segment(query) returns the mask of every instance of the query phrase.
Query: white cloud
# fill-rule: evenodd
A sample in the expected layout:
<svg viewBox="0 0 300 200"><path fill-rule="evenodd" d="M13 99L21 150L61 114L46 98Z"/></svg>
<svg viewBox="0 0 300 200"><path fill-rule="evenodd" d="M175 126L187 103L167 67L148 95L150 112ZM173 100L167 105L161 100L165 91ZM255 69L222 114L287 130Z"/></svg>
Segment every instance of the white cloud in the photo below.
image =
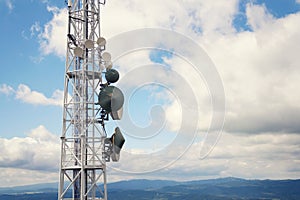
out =
<svg viewBox="0 0 300 200"><path fill-rule="evenodd" d="M184 1L178 0L177 1L167 0L162 3L158 0L154 1L140 0L126 0L121 3L117 1L108 1L101 11L102 21L102 32L104 37L109 38L120 33L140 28L153 27L160 27L174 30L191 35L191 36L199 34L199 30L206 34L210 34L214 32L229 33L235 31L231 24L235 13L238 12L238 1L236 0L229 2L225 0L217 1L207 1L201 0L200 2L195 0ZM53 17L49 22L44 25L42 33L40 35L40 45L42 53L47 55L52 53L61 57L65 56L66 49L67 19L67 9L60 9L48 6L48 11L52 13ZM218 13L218 15L212 14L214 13Z"/></svg>
<svg viewBox="0 0 300 200"><path fill-rule="evenodd" d="M217 31L212 28L205 28L212 34L203 34L193 38L204 47L215 64L223 80L226 92L227 106L227 115L225 128L229 133L225 133L216 147L207 159L199 162L198 157L200 153L199 147L195 144L189 153L173 165L158 173L157 177L164 178L174 177L181 179L180 175L194 179L206 177L235 176L250 178L298 178L299 172L299 161L297 157L299 150L299 132L300 106L299 108L300 95L297 91L297 87L300 83L298 78L300 62L296 53L300 51L299 46L300 38L299 13L288 15L283 18L277 19L268 12L265 6L261 6L249 4L247 8L248 23L254 31L233 32L230 27L224 31ZM158 166L176 157L165 154L155 157L151 155L143 157L139 154L130 156L124 153L121 164L117 164L118 169L139 172L140 169L150 169L149 166ZM182 68L182 75L188 75L189 71L185 71L184 65L172 57L168 62L176 67L176 63ZM138 82L151 74L147 72L144 76L133 77L131 83ZM208 95L203 95L201 108L209 107L209 102L205 99ZM131 166L127 165L126 160L132 160ZM178 152L179 145L176 150L168 151L168 153ZM129 62L119 66L127 68ZM147 159L151 160L151 164L147 165ZM191 82L196 79L192 77ZM156 175L150 174L153 178ZM207 23L211 23L208 18ZM205 27L215 27L213 25ZM135 67L137 62L133 62ZM178 16L183 13L179 12Z"/></svg>
<svg viewBox="0 0 300 200"><path fill-rule="evenodd" d="M41 125L36 128L31 130L25 138L15 137L10 139L0 138L0 147L1 145L0 154L0 187L5 187L28 184L33 184L51 182L57 182L57 178L59 162L60 148L59 141L59 137L53 134L43 126Z"/></svg>
<svg viewBox="0 0 300 200"><path fill-rule="evenodd" d="M296 0L296 3L300 4L300 0Z"/></svg>
<svg viewBox="0 0 300 200"><path fill-rule="evenodd" d="M18 88L16 91L16 99L22 100L24 102L32 104L43 105L51 105L62 106L63 98L63 92L59 90L54 91L51 98L48 98L43 94L39 92L33 91L26 85L22 84L21 83L18 87Z"/></svg>
<svg viewBox="0 0 300 200"><path fill-rule="evenodd" d="M196 143L183 158L171 166L158 173L158 177L164 177L168 178L172 175L179 179L181 175L194 179L203 177L236 176L251 178L297 178L299 174L299 159L294 155L299 155L299 143L300 95L297 88L300 84L299 74L300 30L300 13L291 14L279 19L272 16L264 5L247 4L246 9L247 22L253 31L236 32L232 24L235 15L238 11L238 1L184 1L167 1L161 2L129 0L120 2L114 0L107 2L102 14L103 32L107 38L132 29L148 27L159 27L177 30L191 37L199 44L203 46L215 64L222 78L226 92L227 112L225 128L226 132L208 159L198 161L199 147ZM67 18L65 10L49 9L54 15L53 19L45 25L42 37L41 49L46 54L53 53L60 56L65 54L65 35L62 30ZM156 157L147 157L141 158L135 155L123 155L121 163L113 163L123 170L141 171L148 162L147 167L156 166L176 158L179 148L185 148L178 145L166 154ZM152 63L149 59L149 52L137 52L134 56L126 55L120 63L121 77L139 65ZM195 84L193 88L197 93L202 114L206 120L211 117L211 104L204 86ZM35 93L23 87L19 92L25 101L34 102L31 97L47 104L47 98L39 93ZM190 71L185 70L184 65L175 58L165 60L185 76L189 77L192 84L196 79ZM147 72L138 76L130 77L130 84L138 83L152 74ZM171 109L178 106L171 105L167 109L167 117L170 121L178 114ZM3 87L3 93L10 93L8 87ZM160 77L166 78L166 72L158 73ZM204 121L202 128L209 126L209 121ZM202 31L195 34L195 29ZM180 85L175 80L173 85ZM169 38L163 38L168 42Z"/></svg>
<svg viewBox="0 0 300 200"><path fill-rule="evenodd" d="M147 154L147 152L141 150L128 149L121 152L121 160L117 163L108 163L109 177L109 181L115 181L127 178L175 179L179 181L232 176L244 178L263 178L280 179L289 178L293 179L298 178L300 170L300 161L298 157L300 150L299 144L300 138L299 134L271 133L272 132L258 135L236 134L224 133L220 141L210 156L202 160L199 160L201 145L200 143L194 143L185 153L181 158L178 158L180 151L186 147L171 144L171 148L163 154ZM39 183L43 182L56 181L59 161L59 138L51 133L42 125L30 131L26 138L0 139L1 148L0 151L0 163L1 173L6 173L5 179L1 180L1 186L17 185L25 183ZM162 169L156 172L146 173L146 172L161 167ZM17 179L15 179L19 169L23 171ZM121 172L126 171L130 173Z"/></svg>
<svg viewBox="0 0 300 200"><path fill-rule="evenodd" d="M205 25L199 25L203 30L203 34L198 36L192 36L196 41L203 45L217 67L224 82L228 104L227 129L233 131L245 131L249 132L272 131L295 131L300 129L295 119L299 119L297 101L300 97L297 93L290 91L296 89L292 87L300 84L296 76L299 63L295 52L298 52L298 47L294 45L298 43L299 37L299 27L295 25L299 19L298 14L293 14L281 19L275 19L267 10L265 6L259 5L248 4L246 13L249 25L253 28L253 32L243 32L237 33L233 31L232 23L233 17L237 10L236 1L224 9L225 15L215 20L210 19L204 20L209 24ZM205 16L216 16L212 13L221 12L223 4L217 5L203 2L197 3L190 1L185 4L186 11L182 6L179 10L176 10L177 16L186 15L187 7L196 9L198 13L205 13ZM136 11L139 6L144 8L145 2L134 2L126 5L133 10L128 9L129 15L135 15L136 12L145 14L144 19L148 18L154 20L150 22L146 20L144 26L150 26L145 24L160 24L155 21L157 16L152 16L151 12L147 13L147 8ZM139 23L140 18L128 17L132 22L130 26L142 27ZM201 108L210 108L210 102L206 100L208 95L204 95L201 102L205 102ZM178 30L189 29L188 23L179 23ZM179 65L178 69L183 68L178 59L171 62L174 66ZM208 119L211 115L210 110L206 110L204 119ZM182 70L182 74L187 75L186 77L190 77L192 73L188 74L189 71ZM198 84L193 83L195 90L201 91ZM222 27L225 21L229 21L227 28ZM111 1L105 9L112 10L116 7L109 7ZM170 24L167 22L158 26L166 27ZM172 11L168 11L165 16L171 16ZM203 127L207 127L210 122L205 122ZM111 24L104 25L109 30ZM281 115L285 116L286 120L281 120ZM116 26L115 32L121 32ZM111 12L104 10L104 14ZM143 76L139 76L138 79L143 79ZM120 24L117 19L115 24ZM117 8L123 5L115 5ZM111 14L112 18L117 15ZM127 12L125 8L122 12ZM109 31L112 35L114 31ZM129 66L128 64L120 68ZM197 92L197 97L201 96ZM163 5L169 5L167 2ZM144 74L148 76L149 72ZM189 51L193 52L193 48Z"/></svg>
<svg viewBox="0 0 300 200"><path fill-rule="evenodd" d="M299 132L300 106L299 108L300 95L297 91L297 87L300 83L297 74L299 74L299 61L297 53L300 51L299 46L300 39L299 35L300 29L299 23L300 17L299 13L292 14L282 18L277 19L270 14L264 5L258 5L248 4L246 14L253 31L231 32L233 31L219 31L208 28L206 30L212 33L194 36L195 40L204 47L210 57L216 65L224 84L227 103L227 112L225 128L228 131L238 132L257 133L269 131L279 132L283 131L290 132ZM174 57L165 61L178 71L191 82L191 86L196 92L200 105L202 119L200 123L202 129L208 127L210 121L205 119L211 119L211 104L206 88L201 85L193 75L180 60ZM119 64L121 70L125 69L121 77L134 68L150 62L146 54L144 55L135 54L136 57L127 55L122 58L125 62ZM151 73L145 71L145 73L127 80L132 84L139 83L143 80L148 80ZM167 79L166 73L157 71L157 75L151 79L155 82ZM185 47L177 41L172 41L174 46ZM231 6L232 10L228 16L228 20L233 15L235 6ZM173 114L169 113L167 120L172 121L177 121L170 117ZM168 43L169 37L164 37L165 42ZM179 90L180 84L174 83L172 85L177 85ZM190 52L196 51L191 48ZM183 12L178 12L178 16Z"/></svg>
<svg viewBox="0 0 300 200"><path fill-rule="evenodd" d="M256 26L257 29L252 32L242 32L232 35L220 35L218 39L212 38L209 43L206 43L205 47L216 65L223 80L226 92L227 108L227 114L225 127L227 131L250 132L280 131L295 132L299 132L300 128L296 121L300 119L299 113L300 109L299 104L300 96L295 87L300 84L297 74L299 74L299 60L296 52L299 52L300 48L296 44L300 43L300 26L297 24L300 19L300 14L296 13L279 19L266 20L262 19L262 23ZM247 9L252 9L250 5ZM254 9L258 9L256 5Z"/></svg>
<svg viewBox="0 0 300 200"><path fill-rule="evenodd" d="M40 32L41 31L41 27L39 23L40 22L36 22L31 26L30 30L31 34L31 37L35 36L35 34Z"/></svg>
<svg viewBox="0 0 300 200"><path fill-rule="evenodd" d="M300 169L298 166L300 161L297 155L300 151L299 144L300 137L299 134L271 133L265 133L258 135L238 135L225 133L222 138L208 159L217 159L225 161L227 169L221 172L220 175L225 176L231 176L251 178L271 178L276 179L293 178L297 178L297 174L299 174Z"/></svg>
<svg viewBox="0 0 300 200"><path fill-rule="evenodd" d="M265 6L266 5L259 5L247 4L246 10L246 14L248 19L248 22L251 28L255 31L261 28L266 26L271 23L275 20L273 16L270 14Z"/></svg>
<svg viewBox="0 0 300 200"><path fill-rule="evenodd" d="M234 16L238 11L238 6L239 0L234 0L229 2L225 0L215 1L210 1L210 2L203 0L199 1L191 0L189 1L184 1L184 5L185 9L189 10L191 12L189 14L193 17L190 23L193 24L201 29L205 35L211 34L215 32L226 34L234 32L234 28L232 27L232 23ZM212 14L216 12L218 14Z"/></svg>
<svg viewBox="0 0 300 200"><path fill-rule="evenodd" d="M284 130L291 131L300 130L296 119L299 119L299 108L298 104L300 97L299 93L295 92L299 83L297 76L299 63L297 53L299 49L299 14L292 14L280 19L273 17L264 5L247 4L246 9L247 22L254 31L235 33L232 23L235 15L238 11L238 1L217 1L190 1L166 1L162 3L155 3L147 1L124 1L120 4L116 1L109 1L102 10L102 24L104 35L109 37L128 30L145 27L157 27L170 28L191 35L195 26L201 28L203 34L192 36L199 44L203 45L218 68L225 85L228 107L226 130L254 132L265 131L269 129L279 131ZM62 34L56 34L65 24L66 12L49 6L49 11L54 13L54 17L45 27L42 49L47 53L53 52L60 56L64 55L65 42L58 42ZM209 102L205 99L202 108L210 107ZM126 65L126 70L121 66L121 71L130 71L130 65ZM139 59L140 62L148 63L150 59ZM131 79L143 79L143 76ZM132 66L136 65L132 59ZM206 111L207 117L210 113ZM205 121L206 127L209 123ZM163 16L157 13L164 13Z"/></svg>
<svg viewBox="0 0 300 200"><path fill-rule="evenodd" d="M170 131L175 131L175 132L179 130L181 125L182 117L182 109L178 101L173 101L171 104L166 106L165 111L166 119L168 120L167 127Z"/></svg>
<svg viewBox="0 0 300 200"><path fill-rule="evenodd" d="M121 154L121 159L119 163L110 163L109 166L113 166L121 171L124 170L132 173L122 173L110 169L110 173L115 177L125 178L132 176L140 178L145 178L150 177L153 179L172 179L181 181L186 180L204 179L229 176L245 178L259 178L282 179L289 178L294 179L298 178L300 170L299 164L300 162L299 157L300 149L299 145L300 139L300 134L270 133L272 132L258 135L236 134L224 133L219 142L215 147L213 151L209 156L202 160L199 159L201 146L201 143L194 143L182 157L178 159L178 152L185 147L173 145L170 150L163 154L145 154L143 157L140 153L132 152L128 154L123 151ZM162 167L161 171L147 173L148 170L160 168L158 167ZM170 165L166 165L173 161L177 161Z"/></svg>
<svg viewBox="0 0 300 200"><path fill-rule="evenodd" d="M33 129L29 132L28 137L33 138L41 142L43 141L52 143L56 143L58 142L58 138L57 135L52 134L52 133L48 130L43 126L41 125L37 127L38 128Z"/></svg>
<svg viewBox="0 0 300 200"><path fill-rule="evenodd" d="M117 34L123 32L140 28L151 27L160 27L174 30L192 35L196 32L198 35L199 30L205 34L209 34L215 31L223 33L233 32L234 30L231 24L235 13L238 12L238 1L234 0L229 2L225 0L214 1L196 0L189 0L185 1L179 0L167 0L162 3L158 0L154 1L140 0L127 0L120 3L117 1L108 1L103 10L103 32L105 37L109 37Z"/></svg>
<svg viewBox="0 0 300 200"><path fill-rule="evenodd" d="M58 178L57 172L49 172L45 173L44 171L32 170L25 169L9 168L4 168L0 167L0 174L1 178L0 187L21 186L35 184L42 183L57 182L57 176Z"/></svg>
<svg viewBox="0 0 300 200"><path fill-rule="evenodd" d="M12 87L5 84L2 84L0 87L0 93L2 93L6 95L10 95L10 94L14 93L14 89Z"/></svg>
<svg viewBox="0 0 300 200"><path fill-rule="evenodd" d="M50 171L57 170L59 162L59 154L60 148L59 141L59 137L49 132L43 125L31 130L27 137L23 138L15 137L10 139L0 138L1 149L0 152L0 167L5 168L15 168L31 170Z"/></svg>
<svg viewBox="0 0 300 200"><path fill-rule="evenodd" d="M63 91L59 90L55 90L50 98L46 97L45 95L41 93L36 91L32 91L27 85L21 84L20 84L16 90L12 88L12 87L5 84L2 84L0 88L0 93L3 93L7 95L11 95L14 94L16 99L20 100L26 103L37 105L47 105L62 106L63 102Z"/></svg>
<svg viewBox="0 0 300 200"><path fill-rule="evenodd" d="M65 57L66 47L67 23L67 9L61 9L61 10L56 7L52 7L48 6L47 10L53 14L53 18L50 21L44 25L43 30L39 35L40 43L40 48L43 54L47 55L52 53L60 57ZM33 25L35 30L36 30L37 27ZM39 30L41 29L38 26Z"/></svg>
<svg viewBox="0 0 300 200"><path fill-rule="evenodd" d="M139 28L158 26L168 26L173 23L177 20L179 20L183 10L177 2L169 3L172 1L167 1L163 3L159 1L154 1L150 2L145 0L136 1L138 0L126 0L121 3L117 1L112 1L108 2L103 9L103 32L105 37L110 37L119 33Z"/></svg>

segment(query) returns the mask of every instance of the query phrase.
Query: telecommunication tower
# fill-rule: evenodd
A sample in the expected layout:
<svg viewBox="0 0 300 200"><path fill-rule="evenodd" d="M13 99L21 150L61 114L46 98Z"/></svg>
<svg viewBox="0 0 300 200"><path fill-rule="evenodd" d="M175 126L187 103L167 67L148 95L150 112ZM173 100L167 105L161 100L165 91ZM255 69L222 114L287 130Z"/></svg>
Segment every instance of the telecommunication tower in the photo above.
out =
<svg viewBox="0 0 300 200"><path fill-rule="evenodd" d="M121 119L122 108L124 101L124 97L122 91L111 84L119 80L119 74L116 70L112 68L111 55L105 51L106 41L101 35L100 28L100 7L107 2L104 0L68 0L68 26L67 43L66 64L64 90L63 121L61 141L60 179L59 183L58 200L107 200L106 162L119 160L120 152L125 140L118 126L115 131L109 138L105 129L105 122L111 118L115 120Z"/></svg>

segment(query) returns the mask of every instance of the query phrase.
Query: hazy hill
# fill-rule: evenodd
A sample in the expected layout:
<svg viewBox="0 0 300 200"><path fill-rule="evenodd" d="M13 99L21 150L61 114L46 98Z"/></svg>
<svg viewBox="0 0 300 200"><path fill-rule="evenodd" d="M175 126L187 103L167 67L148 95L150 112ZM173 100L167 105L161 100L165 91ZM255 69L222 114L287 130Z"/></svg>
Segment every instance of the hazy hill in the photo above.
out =
<svg viewBox="0 0 300 200"><path fill-rule="evenodd" d="M166 199L179 200L186 199L190 200L207 199L213 200L218 199L267 199L290 199L300 200L300 180L247 180L235 178L224 178L222 179L203 180L197 181L181 182L158 180L134 180L124 181L108 184L108 190L109 200L141 200ZM36 185L8 188L0 188L0 200L57 200L57 184L43 184L41 185Z"/></svg>
<svg viewBox="0 0 300 200"><path fill-rule="evenodd" d="M110 183L109 186L108 186L111 191L120 190L148 190L159 189L168 186L173 186L181 184L179 183L181 182L162 180L151 180L140 179L136 180L122 181L114 183Z"/></svg>
<svg viewBox="0 0 300 200"><path fill-rule="evenodd" d="M42 184L26 185L25 186L7 187L0 187L0 194L9 194L26 193L45 192L57 192L58 184L56 183L46 183Z"/></svg>

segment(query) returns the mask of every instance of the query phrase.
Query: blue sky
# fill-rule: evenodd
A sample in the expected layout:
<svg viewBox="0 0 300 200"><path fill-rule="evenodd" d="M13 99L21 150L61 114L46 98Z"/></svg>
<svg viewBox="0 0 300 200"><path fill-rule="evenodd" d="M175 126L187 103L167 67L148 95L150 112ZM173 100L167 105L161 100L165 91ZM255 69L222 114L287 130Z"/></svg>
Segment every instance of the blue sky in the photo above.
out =
<svg viewBox="0 0 300 200"><path fill-rule="evenodd" d="M299 111L298 101L300 97L297 86L299 86L299 61L298 57L300 37L300 1L292 0L232 0L204 1L190 0L185 2L168 0L161 3L150 3L145 0L121 1L109 0L103 9L103 33L107 39L121 33L139 28L155 27L176 31L190 38L203 48L216 67L224 85L226 100L226 116L222 137L209 158L200 161L197 156L203 136L199 136L187 154L163 171L138 176L111 170L111 181L133 178L169 179L200 179L230 176L237 176L243 178L299 178L300 174L299 144L300 140ZM64 51L66 37L64 34L66 17L64 1L30 0L0 0L1 25L0 50L1 65L0 82L0 144L6 146L0 150L0 170L9 176L0 178L0 186L44 182L55 182L58 176L56 159L59 152L59 139L62 123L62 109L60 105L64 82ZM131 117L140 126L147 126L150 122L150 108L154 105L161 105L165 110L166 124L164 134L146 144L137 140L127 141L125 149L129 152L141 152L164 147L158 143L168 142L168 138L173 138L180 120L177 110L181 105L166 89L140 88L129 105ZM166 70L161 70L161 76L167 76L170 69L177 70L191 82L196 83L192 87L196 93L201 116L199 131L206 132L212 114L209 93L204 90L204 83L182 68L186 64L170 51L176 51L170 47L169 52L157 50L147 50L135 53L117 61L116 65L123 76L139 65L150 64L163 64ZM46 151L39 150L42 145L50 148L54 154L49 160L49 167L42 170L36 162ZM120 164L125 171L138 171L139 161L133 161L137 169L132 169L125 163ZM154 158L154 163L177 158L170 155ZM17 179L16 175L25 170L26 174ZM174 87L173 79L167 85ZM15 156L21 152L25 152L21 157ZM29 144L37 145L31 150ZM277 167L273 158L278 159ZM180 91L179 87L173 91ZM53 138L47 141L46 137Z"/></svg>
<svg viewBox="0 0 300 200"><path fill-rule="evenodd" d="M12 1L13 7L11 11L6 5L8 1L1 1L1 13L3 13L3 17L1 17L2 32L0 42L3 44L0 48L3 53L1 57L2 61L2 72L0 76L1 84L6 84L11 86L17 88L19 84L24 84L35 88L36 91L42 91L47 96L51 95L54 90L59 88L62 89L63 81L63 77L59 78L56 75L63 73L63 69L64 63L63 59L50 55L41 62L35 62L33 58L42 57L37 39L37 33L30 30L36 21L42 25L51 19L51 13L47 12L45 3L38 1L24 1L16 2ZM59 129L54 125L60 122L55 116L60 112L61 108L51 107L40 107L15 101L13 97L4 98L2 95L1 101L2 119L2 123L9 126L1 126L1 136L9 137L20 136L24 136L24 133L37 125L48 123L54 128L56 133ZM23 8L30 4L30 9ZM44 116L31 118L30 116Z"/></svg>

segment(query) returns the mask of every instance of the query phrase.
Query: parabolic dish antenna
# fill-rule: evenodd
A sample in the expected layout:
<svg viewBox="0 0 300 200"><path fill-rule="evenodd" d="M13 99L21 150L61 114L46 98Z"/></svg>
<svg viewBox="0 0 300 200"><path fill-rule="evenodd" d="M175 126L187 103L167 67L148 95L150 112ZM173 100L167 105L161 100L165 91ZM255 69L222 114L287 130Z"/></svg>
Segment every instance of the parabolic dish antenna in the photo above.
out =
<svg viewBox="0 0 300 200"><path fill-rule="evenodd" d="M103 70L105 69L105 66L102 64L100 64L100 69Z"/></svg>
<svg viewBox="0 0 300 200"><path fill-rule="evenodd" d="M110 83L114 83L118 81L119 79L119 72L117 70L113 69L110 69L106 71L105 76L106 80Z"/></svg>
<svg viewBox="0 0 300 200"><path fill-rule="evenodd" d="M107 70L110 70L112 68L113 64L111 61L109 61L105 63L105 66Z"/></svg>
<svg viewBox="0 0 300 200"><path fill-rule="evenodd" d="M75 56L80 57L82 58L83 54L83 49L79 47L76 47L74 50L74 52Z"/></svg>
<svg viewBox="0 0 300 200"><path fill-rule="evenodd" d="M102 55L103 60L107 62L111 61L111 57L110 53L106 52L105 51Z"/></svg>
<svg viewBox="0 0 300 200"><path fill-rule="evenodd" d="M86 40L85 43L85 47L89 49L92 49L94 46L94 42L91 40Z"/></svg>
<svg viewBox="0 0 300 200"><path fill-rule="evenodd" d="M106 44L106 39L102 37L100 37L99 39L98 37L97 44L100 46L105 46Z"/></svg>
<svg viewBox="0 0 300 200"><path fill-rule="evenodd" d="M124 103L124 96L121 90L118 88L114 86L107 86L101 90L98 97L98 101L101 107L108 113L115 112L121 109Z"/></svg>

